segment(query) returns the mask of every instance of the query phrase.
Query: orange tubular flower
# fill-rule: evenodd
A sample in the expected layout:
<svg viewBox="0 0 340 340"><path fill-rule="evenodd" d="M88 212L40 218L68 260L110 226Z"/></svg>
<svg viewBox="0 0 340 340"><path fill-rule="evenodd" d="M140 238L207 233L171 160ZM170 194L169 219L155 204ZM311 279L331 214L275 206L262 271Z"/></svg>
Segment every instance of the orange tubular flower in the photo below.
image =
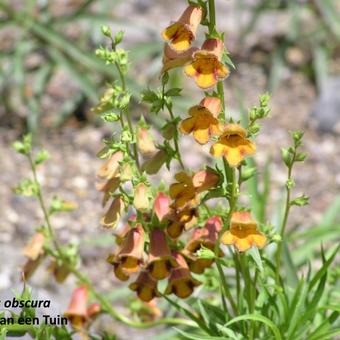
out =
<svg viewBox="0 0 340 340"><path fill-rule="evenodd" d="M250 249L252 246L256 246L258 248L263 248L266 243L266 239L265 235L257 230L257 225L256 221L252 218L251 213L246 211L237 211L232 214L230 230L225 232L222 237L222 243L226 245L234 245L238 251L243 252Z"/></svg>
<svg viewBox="0 0 340 340"><path fill-rule="evenodd" d="M147 269L152 277L157 280L161 280L167 277L170 273L171 268L177 267L177 262L173 257L171 253L170 249L167 243L165 234L162 230L158 229L154 229L151 233L150 238L149 259Z"/></svg>
<svg viewBox="0 0 340 340"><path fill-rule="evenodd" d="M137 292L137 295L142 301L147 302L151 301L154 297L159 297L160 295L157 288L157 281L151 277L147 271L141 271L138 276L135 282L131 283L129 286L130 289Z"/></svg>
<svg viewBox="0 0 340 340"><path fill-rule="evenodd" d="M115 192L118 188L120 184L120 178L113 178L104 182L97 182L96 185L96 189L99 191L104 193L104 195L102 201L102 206L104 207L109 200L111 196L111 194Z"/></svg>
<svg viewBox="0 0 340 340"><path fill-rule="evenodd" d="M82 286L75 289L72 294L71 301L64 315L69 319L71 324L74 329L79 330L83 329L86 324L88 316L87 309L88 295L88 291L86 286Z"/></svg>
<svg viewBox="0 0 340 340"><path fill-rule="evenodd" d="M123 199L119 196L117 196L113 201L106 213L102 218L101 221L101 225L108 228L114 228L117 224L119 221L124 210L124 203Z"/></svg>
<svg viewBox="0 0 340 340"><path fill-rule="evenodd" d="M173 204L175 208L180 209L190 206L196 206L198 203L198 199L192 182L192 178L184 172L180 172L175 175L175 179L179 182L177 183L171 184L169 189L170 197L175 200L174 204Z"/></svg>
<svg viewBox="0 0 340 340"><path fill-rule="evenodd" d="M63 283L67 278L70 273L70 272L67 266L63 264L57 264L59 263L55 260L53 260L50 264L48 269L53 275L55 279L58 283Z"/></svg>
<svg viewBox="0 0 340 340"><path fill-rule="evenodd" d="M195 38L196 31L202 19L202 8L194 6L188 6L181 16L179 20L169 26L162 32L162 36L166 41L170 41L170 45L174 50L179 51L185 51L190 47L191 43Z"/></svg>
<svg viewBox="0 0 340 340"><path fill-rule="evenodd" d="M194 187L195 187L198 192L202 192L210 189L216 186L220 180L219 174L212 170L201 170L194 175L192 179Z"/></svg>
<svg viewBox="0 0 340 340"><path fill-rule="evenodd" d="M23 278L24 280L28 280L39 266L45 255L44 249L45 237L43 233L37 232L33 237L28 244L24 249L23 253L28 259L23 268Z"/></svg>
<svg viewBox="0 0 340 340"><path fill-rule="evenodd" d="M121 263L121 268L127 273L131 273L136 272L140 269L140 265L141 265L143 261L144 249L144 242L145 238L144 231L141 225L137 224L135 228L131 229L128 233L122 245L122 247L117 256L118 263Z"/></svg>
<svg viewBox="0 0 340 340"><path fill-rule="evenodd" d="M147 192L147 187L144 183L140 183L136 185L135 190L133 204L135 208L139 211L143 211L148 209L150 205Z"/></svg>
<svg viewBox="0 0 340 340"><path fill-rule="evenodd" d="M237 124L227 124L225 128L224 132L218 141L211 146L210 152L213 156L218 157L224 156L231 167L236 167L247 156L254 154L256 147L253 142L246 138L246 130Z"/></svg>
<svg viewBox="0 0 340 340"><path fill-rule="evenodd" d="M224 48L224 45L222 41L218 39L207 39L203 44L200 50L194 53L193 60L190 64L186 66L184 70L186 75L193 78L198 86L203 89L207 89L215 85L217 81L223 79L229 75L229 69L221 61L222 56Z"/></svg>
<svg viewBox="0 0 340 340"><path fill-rule="evenodd" d="M116 151L111 157L107 159L97 172L97 175L99 178L108 180L113 178L119 176L119 169L120 165L119 162L123 161L124 156L123 152L119 151Z"/></svg>
<svg viewBox="0 0 340 340"><path fill-rule="evenodd" d="M213 251L214 251L215 245L218 238L218 234L222 228L222 219L218 216L214 216L208 219L204 227L199 229L195 229L190 240L184 250L183 253L188 260L189 266L191 271L198 274L202 274L206 268L211 266L214 261L215 260L211 259L197 258L194 254L203 246ZM223 256L223 253L220 249L219 256Z"/></svg>
<svg viewBox="0 0 340 340"><path fill-rule="evenodd" d="M175 212L174 210L169 216L169 223L167 227L167 233L172 239L176 239L177 238L182 234L183 230L187 230L194 226L197 221L197 210L194 208L183 208L185 209Z"/></svg>
<svg viewBox="0 0 340 340"><path fill-rule="evenodd" d="M185 51L183 52L178 52L172 49L169 45L165 44L163 51L163 66L161 72L161 74L165 73L174 68L180 67L185 65L192 61L193 55L199 49L196 47L191 47Z"/></svg>
<svg viewBox="0 0 340 340"><path fill-rule="evenodd" d="M151 135L147 128L143 127L138 127L136 136L137 142L137 146L140 152L143 156L149 157L153 155L156 151L156 149Z"/></svg>
<svg viewBox="0 0 340 340"><path fill-rule="evenodd" d="M180 298L186 298L193 293L195 287L199 286L201 283L197 280L192 277L190 271L186 262L182 255L174 251L174 256L179 266L172 270L167 287L164 294L168 295L173 293Z"/></svg>
<svg viewBox="0 0 340 340"><path fill-rule="evenodd" d="M116 243L120 246L123 242L127 234L131 229L131 225L130 223L136 222L137 216L135 213L128 218L127 224L126 222L123 226L119 226L116 230L115 228L114 234L116 239Z"/></svg>
<svg viewBox="0 0 340 340"><path fill-rule="evenodd" d="M165 194L161 192L159 192L156 197L154 203L153 210L157 217L160 222L162 222L165 216L167 216L170 212L170 198Z"/></svg>
<svg viewBox="0 0 340 340"><path fill-rule="evenodd" d="M123 268L123 266L121 262L120 263L118 259L116 254L120 252L118 250L117 253L114 253L109 255L107 259L107 262L111 264L114 268L113 271L117 279L118 279L121 281L126 281L129 279L129 275Z"/></svg>
<svg viewBox="0 0 340 340"><path fill-rule="evenodd" d="M44 254L44 249L45 237L43 233L37 232L33 237L28 244L24 249L24 255L28 258L32 260L35 260L40 256Z"/></svg>
<svg viewBox="0 0 340 340"><path fill-rule="evenodd" d="M219 136L222 132L222 128L218 120L218 116L221 111L221 102L218 98L212 97L207 97L200 101L199 105L194 106L189 109L189 114L191 117L186 119L182 121L179 127L180 131L184 134L190 134L192 131L194 137L197 142L201 144L205 144L209 141L212 136Z"/></svg>
<svg viewBox="0 0 340 340"><path fill-rule="evenodd" d="M97 171L98 182L96 184L96 189L99 191L104 193L102 204L104 207L110 198L112 193L114 193L120 184L120 165L119 163L123 160L124 156L123 152L117 151L108 159L104 163Z"/></svg>

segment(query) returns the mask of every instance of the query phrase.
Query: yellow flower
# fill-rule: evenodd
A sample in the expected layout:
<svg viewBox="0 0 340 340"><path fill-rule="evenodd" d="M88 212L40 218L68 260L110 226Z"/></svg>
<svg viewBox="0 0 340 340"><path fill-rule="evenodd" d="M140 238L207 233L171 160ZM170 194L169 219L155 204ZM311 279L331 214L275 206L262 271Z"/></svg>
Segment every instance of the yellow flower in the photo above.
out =
<svg viewBox="0 0 340 340"><path fill-rule="evenodd" d="M246 130L237 124L227 124L223 133L217 142L212 145L210 152L213 156L218 157L224 156L231 167L236 167L247 156L251 155L255 152L256 148L255 144L246 138Z"/></svg>
<svg viewBox="0 0 340 340"><path fill-rule="evenodd" d="M137 292L137 295L142 301L147 302L151 301L154 297L159 297L160 295L157 288L157 281L151 277L149 273L146 271L141 271L138 276L135 282L131 283L129 286L130 289Z"/></svg>
<svg viewBox="0 0 340 340"><path fill-rule="evenodd" d="M206 268L211 266L214 261L213 259L198 258L195 254L202 246L211 250L214 251L215 245L218 239L218 234L222 228L222 221L221 217L217 216L211 216L207 221L204 227L195 229L188 243L183 251L183 254L186 258L188 262L190 270L194 273L202 274ZM219 256L224 256L223 252L219 249Z"/></svg>
<svg viewBox="0 0 340 340"><path fill-rule="evenodd" d="M186 50L190 47L191 43L195 38L195 35L202 18L202 8L195 6L188 6L181 16L178 21L174 23L169 26L162 32L162 36L166 41L170 41L170 45L174 50L178 51L182 51Z"/></svg>
<svg viewBox="0 0 340 340"><path fill-rule="evenodd" d="M218 39L207 39L203 44L200 50L194 53L192 62L186 66L184 70L186 75L193 78L198 86L203 89L207 89L215 85L217 81L223 79L229 75L229 69L221 61L222 53L223 55L224 45L222 41Z"/></svg>
<svg viewBox="0 0 340 340"><path fill-rule="evenodd" d="M165 44L163 52L163 66L161 72L161 74L167 72L171 69L183 66L187 64L192 60L193 56L193 54L199 49L196 47L192 47L187 50L183 52L178 52L172 49L169 45Z"/></svg>
<svg viewBox="0 0 340 340"><path fill-rule="evenodd" d="M187 230L194 226L197 221L197 209L188 207L183 209L179 211L174 210L170 215L169 213L169 222L166 229L168 236L172 238L172 239L176 239L177 238L182 234L183 230Z"/></svg>
<svg viewBox="0 0 340 340"><path fill-rule="evenodd" d="M151 231L150 237L149 254L149 258L148 262L147 269L152 277L157 280L161 280L167 277L170 273L171 268L177 267L177 263L172 255L168 244L166 238L164 231L160 229L155 229Z"/></svg>
<svg viewBox="0 0 340 340"><path fill-rule="evenodd" d="M257 223L252 217L250 212L243 211L239 211L232 214L230 230L225 232L222 237L222 243L226 245L234 245L238 251L243 252L249 249L254 245L258 248L263 248L266 243L266 236L257 230Z"/></svg>
<svg viewBox="0 0 340 340"><path fill-rule="evenodd" d="M201 101L199 105L194 106L190 108L189 113L191 117L186 119L182 121L179 127L180 131L184 134L190 134L192 131L194 137L197 142L201 144L205 144L209 141L212 136L220 135L222 132L220 124L218 120L218 115L221 110L221 103L219 99L214 97L206 97Z"/></svg>
<svg viewBox="0 0 340 340"><path fill-rule="evenodd" d="M120 250L117 256L117 262L121 263L122 267L121 267L127 274L139 271L140 267L143 264L145 234L141 224L137 224L135 228L132 229L128 232Z"/></svg>
<svg viewBox="0 0 340 340"><path fill-rule="evenodd" d="M181 209L188 206L194 206L198 204L198 201L195 189L194 185L193 187L192 177L188 175L184 172L180 172L175 175L175 179L179 182L177 183L171 184L169 189L170 197L175 200L173 204L176 209Z"/></svg>
<svg viewBox="0 0 340 340"><path fill-rule="evenodd" d="M190 271L186 262L182 255L176 252L175 251L174 256L178 264L178 267L172 270L167 287L166 286L165 294L168 295L173 293L180 298L186 298L193 293L195 287L200 285L202 283L192 277Z"/></svg>

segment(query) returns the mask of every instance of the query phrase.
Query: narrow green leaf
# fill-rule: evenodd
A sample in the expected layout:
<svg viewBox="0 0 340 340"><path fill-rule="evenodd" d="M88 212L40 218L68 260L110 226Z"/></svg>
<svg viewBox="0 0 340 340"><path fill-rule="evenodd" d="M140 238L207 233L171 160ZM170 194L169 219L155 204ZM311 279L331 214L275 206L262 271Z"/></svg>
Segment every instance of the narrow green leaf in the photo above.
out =
<svg viewBox="0 0 340 340"><path fill-rule="evenodd" d="M271 320L266 317L262 315L256 314L247 314L236 317L224 325L227 326L240 321L251 320L261 322L268 326L271 330L273 333L276 340L282 340L282 338L280 332L278 328Z"/></svg>
<svg viewBox="0 0 340 340"><path fill-rule="evenodd" d="M184 338L194 340L229 340L229 338L222 337L218 336L207 336L190 333L183 331L177 328L174 328L178 331L177 332L181 334Z"/></svg>
<svg viewBox="0 0 340 340"><path fill-rule="evenodd" d="M333 252L329 258L323 265L320 269L315 275L311 281L309 285L309 290L311 290L317 283L326 272L329 267L332 263L336 255L340 248L340 245L338 245Z"/></svg>

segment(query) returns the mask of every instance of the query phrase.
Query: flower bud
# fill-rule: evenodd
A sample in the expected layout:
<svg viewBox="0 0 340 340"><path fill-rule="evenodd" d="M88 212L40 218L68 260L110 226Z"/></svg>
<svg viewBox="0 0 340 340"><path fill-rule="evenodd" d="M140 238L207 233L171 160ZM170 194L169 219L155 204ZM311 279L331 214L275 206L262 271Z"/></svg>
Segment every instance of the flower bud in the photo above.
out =
<svg viewBox="0 0 340 340"><path fill-rule="evenodd" d="M143 183L139 183L135 188L134 199L133 204L136 209L140 211L149 209L150 204L148 196L147 189L146 185Z"/></svg>
<svg viewBox="0 0 340 340"><path fill-rule="evenodd" d="M153 155L156 151L156 149L152 138L147 128L143 127L139 127L137 131L137 146L142 155L145 156L149 157Z"/></svg>
<svg viewBox="0 0 340 340"><path fill-rule="evenodd" d="M148 160L143 164L142 168L147 174L151 175L156 174L165 163L167 160L167 153L163 150L161 150L157 152L155 156Z"/></svg>
<svg viewBox="0 0 340 340"><path fill-rule="evenodd" d="M159 192L155 200L153 209L159 221L162 222L163 218L170 213L170 198L165 194L161 192Z"/></svg>

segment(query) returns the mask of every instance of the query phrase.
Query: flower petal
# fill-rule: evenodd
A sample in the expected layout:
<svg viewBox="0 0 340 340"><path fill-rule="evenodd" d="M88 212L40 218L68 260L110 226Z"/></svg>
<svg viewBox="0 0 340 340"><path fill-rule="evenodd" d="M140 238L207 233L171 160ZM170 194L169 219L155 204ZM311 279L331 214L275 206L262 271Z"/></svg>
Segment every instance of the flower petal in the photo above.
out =
<svg viewBox="0 0 340 340"><path fill-rule="evenodd" d="M192 132L192 131L194 127L196 118L191 117L182 121L179 127L180 131L184 134L188 134Z"/></svg>
<svg viewBox="0 0 340 340"><path fill-rule="evenodd" d="M205 128L207 129L199 129L195 130L193 134L196 141L201 144L205 144L209 141L210 137L209 128Z"/></svg>

